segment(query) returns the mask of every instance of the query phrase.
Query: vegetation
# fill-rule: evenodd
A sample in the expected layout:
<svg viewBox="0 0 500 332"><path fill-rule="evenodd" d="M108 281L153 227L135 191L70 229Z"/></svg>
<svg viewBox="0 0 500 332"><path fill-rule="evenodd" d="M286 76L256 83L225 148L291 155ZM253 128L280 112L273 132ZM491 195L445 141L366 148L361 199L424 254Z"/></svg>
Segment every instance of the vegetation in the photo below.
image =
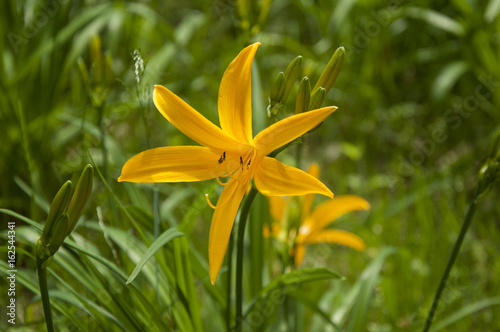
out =
<svg viewBox="0 0 500 332"><path fill-rule="evenodd" d="M497 176L498 139L491 144L500 119L500 1L457 0L335 1L319 0L111 1L85 0L19 1L0 1L0 91L0 158L0 212L2 242L11 240L9 231L15 228L16 324L12 326L7 315L0 318L0 330L42 330L46 324L37 271L41 270L48 288L54 326L59 331L90 330L123 331L222 331L226 329L289 331L422 331L468 208L485 173L479 173L485 163L495 170L486 192L477 200L474 217L444 287L431 331L492 331L500 329L500 260L500 212ZM207 192L214 203L222 190L217 181L143 184L116 182L126 161L143 150L162 146L197 145L158 113L152 99L154 84L163 85L217 125L217 100L219 84L227 66L243 48L255 42L262 42L253 62L252 85L253 133L258 133L270 124L296 112L296 97L308 89L298 86L306 75L312 90L335 51L343 45L345 57L341 72L321 105L339 107L323 124L276 155L279 161L306 170L315 161L321 168L320 180L336 195L358 195L370 203L370 210L349 213L336 220L333 227L354 233L364 240L367 249L362 252L334 244L308 244L302 267L294 267L290 249L276 238L263 236L263 229L272 223L268 198L258 193L250 207L244 242L242 289L237 289L237 226L216 284L210 284L208 256L209 231L213 213L204 196ZM53 199L68 179L76 184L87 164L93 165L93 189L77 225L60 246L44 252L42 268L37 245ZM284 105L268 120L268 104L276 77L300 54L302 69ZM7 244L0 255L2 298L7 299L9 269ZM243 319L236 320L236 291L243 291ZM315 207L329 199L316 195ZM77 221L63 211L64 223Z"/></svg>

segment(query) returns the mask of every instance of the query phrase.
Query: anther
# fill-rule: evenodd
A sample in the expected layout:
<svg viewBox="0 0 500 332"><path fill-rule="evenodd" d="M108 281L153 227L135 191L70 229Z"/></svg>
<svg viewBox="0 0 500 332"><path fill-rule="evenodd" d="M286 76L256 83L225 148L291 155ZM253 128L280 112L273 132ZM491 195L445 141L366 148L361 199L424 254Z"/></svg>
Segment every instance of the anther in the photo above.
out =
<svg viewBox="0 0 500 332"><path fill-rule="evenodd" d="M223 163L226 159L226 152L224 151L222 155L218 161L219 164Z"/></svg>

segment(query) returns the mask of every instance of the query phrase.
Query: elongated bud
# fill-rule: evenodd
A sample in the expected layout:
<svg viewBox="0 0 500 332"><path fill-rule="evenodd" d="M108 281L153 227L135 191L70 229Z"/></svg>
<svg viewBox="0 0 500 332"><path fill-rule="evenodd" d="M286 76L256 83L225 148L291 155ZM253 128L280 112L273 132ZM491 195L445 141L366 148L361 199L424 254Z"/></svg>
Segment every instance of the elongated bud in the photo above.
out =
<svg viewBox="0 0 500 332"><path fill-rule="evenodd" d="M56 220L53 227L52 236L49 243L48 247L50 255L54 255L57 251L63 242L67 235L67 231L69 226L68 214L64 213Z"/></svg>
<svg viewBox="0 0 500 332"><path fill-rule="evenodd" d="M345 55L345 51L344 47L339 47L334 53L332 57L324 70L321 75L313 90L315 90L320 87L325 88L325 93L327 93L333 85L337 78L339 74L343 64Z"/></svg>
<svg viewBox="0 0 500 332"><path fill-rule="evenodd" d="M311 88L309 80L306 76L301 81L297 94L297 98L295 112L297 114L305 112L307 112L309 109L311 94Z"/></svg>
<svg viewBox="0 0 500 332"><path fill-rule="evenodd" d="M93 167L89 164L87 164L84 169L76 187L75 192L68 208L69 225L66 236L72 232L82 213L90 196L92 190L93 184Z"/></svg>
<svg viewBox="0 0 500 332"><path fill-rule="evenodd" d="M285 82L284 89L280 98L280 102L284 104L286 101L295 83L301 72L302 68L302 63L303 61L302 56L297 56L289 65L286 70L284 75L285 77Z"/></svg>
<svg viewBox="0 0 500 332"><path fill-rule="evenodd" d="M55 196L50 207L48 215L45 223L43 229L41 238L43 243L49 240L52 232L50 231L53 227L54 221L62 214L66 211L71 195L71 181L67 181L67 182L63 184Z"/></svg>
<svg viewBox="0 0 500 332"><path fill-rule="evenodd" d="M312 92L310 100L310 104L309 109L312 110L320 108L326 94L326 89L322 87L319 87Z"/></svg>
<svg viewBox="0 0 500 332"><path fill-rule="evenodd" d="M270 98L271 106L272 108L275 104L279 103L285 87L285 75L283 72L279 72L274 81L273 82L271 89L271 94Z"/></svg>

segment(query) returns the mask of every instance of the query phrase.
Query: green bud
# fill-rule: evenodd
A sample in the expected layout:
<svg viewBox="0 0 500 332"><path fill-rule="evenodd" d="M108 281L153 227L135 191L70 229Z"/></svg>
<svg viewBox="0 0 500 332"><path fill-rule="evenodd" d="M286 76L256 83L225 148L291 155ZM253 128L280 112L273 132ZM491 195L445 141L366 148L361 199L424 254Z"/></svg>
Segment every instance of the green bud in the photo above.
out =
<svg viewBox="0 0 500 332"><path fill-rule="evenodd" d="M48 215L45 223L43 229L42 233L41 238L43 242L50 240L51 232L53 225L54 221L62 214L66 211L70 199L71 189L71 181L67 181L67 182L63 184L55 196L50 207Z"/></svg>
<svg viewBox="0 0 500 332"><path fill-rule="evenodd" d="M281 71L276 77L272 85L271 89L270 104L272 108L275 104L279 103L285 87L285 74Z"/></svg>
<svg viewBox="0 0 500 332"><path fill-rule="evenodd" d="M319 87L312 92L310 100L310 104L309 108L310 110L314 110L320 108L326 94L326 89L322 87Z"/></svg>
<svg viewBox="0 0 500 332"><path fill-rule="evenodd" d="M309 111L309 107L311 95L311 86L308 78L304 77L301 81L297 94L297 98L295 112L297 114Z"/></svg>
<svg viewBox="0 0 500 332"><path fill-rule="evenodd" d="M301 72L302 68L302 63L303 61L302 56L297 56L289 65L286 70L284 75L285 81L284 88L280 100L281 103L285 103L295 83Z"/></svg>
<svg viewBox="0 0 500 332"><path fill-rule="evenodd" d="M67 235L67 231L69 226L68 214L64 213L58 218L54 224L53 230L52 232L52 236L49 243L48 248L51 256L55 254L65 239Z"/></svg>
<svg viewBox="0 0 500 332"><path fill-rule="evenodd" d="M328 92L333 85L337 78L339 74L343 64L345 55L345 51L344 47L339 47L334 53L332 57L324 70L314 88L314 90L320 87L325 88L325 92Z"/></svg>
<svg viewBox="0 0 500 332"><path fill-rule="evenodd" d="M89 163L85 167L79 180L72 199L69 205L68 210L69 225L68 230L66 236L72 232L82 213L90 196L92 190L93 184L93 168Z"/></svg>
<svg viewBox="0 0 500 332"><path fill-rule="evenodd" d="M270 103L267 109L267 114L269 118L276 115L282 108L283 104L280 102L280 98L283 92L285 84L285 74L281 71L276 77L272 85L271 90L271 95L269 101Z"/></svg>

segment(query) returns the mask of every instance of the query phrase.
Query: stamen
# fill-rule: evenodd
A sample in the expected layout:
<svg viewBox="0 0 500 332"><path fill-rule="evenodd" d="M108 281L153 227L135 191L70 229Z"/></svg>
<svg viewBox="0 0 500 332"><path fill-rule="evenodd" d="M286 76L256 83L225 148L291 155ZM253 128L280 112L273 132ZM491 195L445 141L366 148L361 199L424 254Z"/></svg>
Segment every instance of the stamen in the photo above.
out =
<svg viewBox="0 0 500 332"><path fill-rule="evenodd" d="M217 182L221 185L224 186L229 182L229 180L226 182L221 182L219 177L216 177Z"/></svg>
<svg viewBox="0 0 500 332"><path fill-rule="evenodd" d="M206 199L208 204L211 208L215 210L216 208L220 208L227 204L231 199L232 198L229 194L225 201L220 203L218 202L217 201L217 206L213 205L210 201L208 194L205 194Z"/></svg>
<svg viewBox="0 0 500 332"><path fill-rule="evenodd" d="M216 209L216 205L215 207L210 201L208 194L205 194L206 199L208 204L212 209Z"/></svg>

